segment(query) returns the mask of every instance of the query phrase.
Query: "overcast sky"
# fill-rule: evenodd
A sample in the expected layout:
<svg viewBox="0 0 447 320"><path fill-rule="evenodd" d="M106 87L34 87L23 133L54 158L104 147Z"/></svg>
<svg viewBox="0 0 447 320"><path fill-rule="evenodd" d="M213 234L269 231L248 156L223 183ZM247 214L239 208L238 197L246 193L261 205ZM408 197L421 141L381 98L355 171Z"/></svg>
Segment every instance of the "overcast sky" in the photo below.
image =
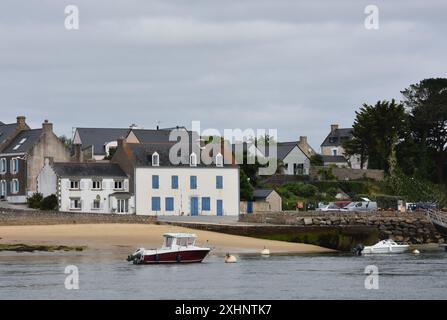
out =
<svg viewBox="0 0 447 320"><path fill-rule="evenodd" d="M192 120L200 120L203 128L278 128L279 140L296 140L301 135L307 135L312 146L318 150L332 123L338 123L344 127L352 125L355 110L365 102L373 104L380 99L401 98L400 90L427 77L447 77L447 1L371 1L227 0L223 1L195 0L50 1L1 0L0 8L0 122L14 122L17 115L25 115L29 124L36 127L45 119L52 121L58 134L71 135L72 127L128 127L133 122L145 128L154 128L159 120L162 126L184 125L190 128ZM379 30L368 30L364 28L365 7L370 4L378 5L380 11ZM69 3L79 7L79 30L66 30L64 9Z"/></svg>

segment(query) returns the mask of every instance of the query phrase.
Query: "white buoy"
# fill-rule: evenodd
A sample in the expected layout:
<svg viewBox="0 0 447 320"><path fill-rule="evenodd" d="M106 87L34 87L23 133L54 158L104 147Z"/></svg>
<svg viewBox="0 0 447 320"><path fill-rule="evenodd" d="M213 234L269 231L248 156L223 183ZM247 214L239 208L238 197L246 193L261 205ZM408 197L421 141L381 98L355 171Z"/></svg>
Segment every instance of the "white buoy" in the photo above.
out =
<svg viewBox="0 0 447 320"><path fill-rule="evenodd" d="M267 256L270 255L270 250L268 249L264 246L264 248L261 252L261 255Z"/></svg>
<svg viewBox="0 0 447 320"><path fill-rule="evenodd" d="M225 260L225 263L235 263L237 262L237 258L233 255L231 255L228 253L227 253L224 260Z"/></svg>
<svg viewBox="0 0 447 320"><path fill-rule="evenodd" d="M411 252L416 255L420 254L420 251L417 249L415 249Z"/></svg>

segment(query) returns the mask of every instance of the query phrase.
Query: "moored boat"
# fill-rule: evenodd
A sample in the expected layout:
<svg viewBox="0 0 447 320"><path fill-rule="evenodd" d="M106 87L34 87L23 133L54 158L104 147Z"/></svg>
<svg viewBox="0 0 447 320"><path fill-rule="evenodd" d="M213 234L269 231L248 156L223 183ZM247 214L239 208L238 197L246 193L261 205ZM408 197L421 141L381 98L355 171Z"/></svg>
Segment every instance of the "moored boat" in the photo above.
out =
<svg viewBox="0 0 447 320"><path fill-rule="evenodd" d="M202 262L205 257L207 256L211 249L209 248L196 246L195 244L197 237L195 234L183 233L167 233L163 235L164 237L164 242L162 247L158 249L151 249L139 248L132 254L128 256L127 261L131 261L135 264L150 264L173 263L197 263Z"/></svg>
<svg viewBox="0 0 447 320"><path fill-rule="evenodd" d="M361 249L361 254L387 254L402 253L406 252L409 248L409 245L401 244L396 243L394 240L390 239L387 240L383 240L372 246L365 246L362 251Z"/></svg>

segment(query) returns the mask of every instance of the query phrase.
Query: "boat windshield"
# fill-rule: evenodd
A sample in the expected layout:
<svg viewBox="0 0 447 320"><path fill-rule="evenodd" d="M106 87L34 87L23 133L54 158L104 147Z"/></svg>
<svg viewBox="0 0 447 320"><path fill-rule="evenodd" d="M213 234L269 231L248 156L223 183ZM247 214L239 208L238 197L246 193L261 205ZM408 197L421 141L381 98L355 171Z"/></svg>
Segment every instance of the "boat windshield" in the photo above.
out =
<svg viewBox="0 0 447 320"><path fill-rule="evenodd" d="M194 245L195 239L193 238L186 237L182 238L177 238L177 245L180 246L190 246Z"/></svg>
<svg viewBox="0 0 447 320"><path fill-rule="evenodd" d="M166 237L165 240L165 247L172 247L173 241L174 238L172 237Z"/></svg>

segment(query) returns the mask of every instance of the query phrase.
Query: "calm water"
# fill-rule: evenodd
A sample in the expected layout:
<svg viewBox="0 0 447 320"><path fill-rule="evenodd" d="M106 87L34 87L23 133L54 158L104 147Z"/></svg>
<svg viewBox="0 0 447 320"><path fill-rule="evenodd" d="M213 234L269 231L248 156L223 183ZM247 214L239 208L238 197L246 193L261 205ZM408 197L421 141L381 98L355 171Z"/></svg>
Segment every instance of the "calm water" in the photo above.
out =
<svg viewBox="0 0 447 320"><path fill-rule="evenodd" d="M0 299L198 299L392 299L447 299L447 252L439 251L424 251L419 257L410 254L362 257L341 254L335 255L274 255L267 258L240 254L238 264L224 264L222 256L210 255L203 264L175 265L136 266L125 262L121 256L111 254L77 253L0 253ZM367 265L376 265L380 271L379 290L366 290L364 286L365 275L364 270ZM67 265L76 265L79 269L79 290L66 290L64 285L65 277L64 270Z"/></svg>

